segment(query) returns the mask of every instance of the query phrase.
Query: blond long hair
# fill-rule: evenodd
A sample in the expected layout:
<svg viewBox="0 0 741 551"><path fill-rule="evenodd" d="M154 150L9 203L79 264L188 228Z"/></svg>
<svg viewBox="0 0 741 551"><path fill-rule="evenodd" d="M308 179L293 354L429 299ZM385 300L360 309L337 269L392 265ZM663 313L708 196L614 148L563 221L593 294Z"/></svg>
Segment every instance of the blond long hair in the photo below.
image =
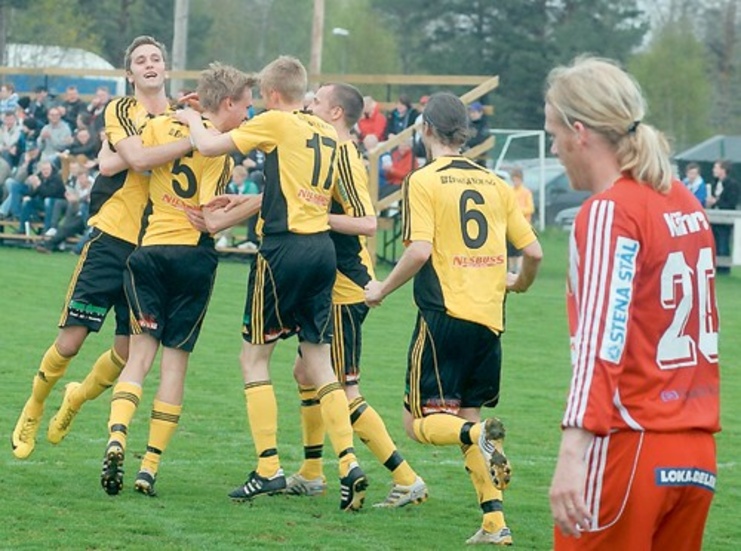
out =
<svg viewBox="0 0 741 551"><path fill-rule="evenodd" d="M561 66L552 70L548 76L545 101L559 114L566 126L571 127L576 120L603 136L614 148L621 171L663 193L669 190L673 176L669 156L670 148L663 134L643 121L646 113L646 104L639 85L635 79L611 60L580 55L568 66Z"/></svg>

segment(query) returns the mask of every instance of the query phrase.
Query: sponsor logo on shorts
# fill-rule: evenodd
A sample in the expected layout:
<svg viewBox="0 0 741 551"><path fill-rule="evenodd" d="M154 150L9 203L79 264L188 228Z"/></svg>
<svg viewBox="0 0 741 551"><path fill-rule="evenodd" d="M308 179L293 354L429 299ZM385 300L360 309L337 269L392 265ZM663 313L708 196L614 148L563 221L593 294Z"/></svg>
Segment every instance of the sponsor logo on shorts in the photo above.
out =
<svg viewBox="0 0 741 551"><path fill-rule="evenodd" d="M696 468L688 467L657 467L655 470L655 482L657 486L696 486L704 488L711 491L715 491L716 477L715 473Z"/></svg>
<svg viewBox="0 0 741 551"><path fill-rule="evenodd" d="M79 301L71 300L68 307L70 316L81 320L102 321L107 312L107 308L97 306Z"/></svg>
<svg viewBox="0 0 741 551"><path fill-rule="evenodd" d="M636 271L637 255L641 245L635 240L620 236L617 239L613 261L613 266L610 280L609 299L606 315L606 321L599 356L603 360L618 364L621 360L625 345L627 333L627 325L632 295L632 284Z"/></svg>
<svg viewBox="0 0 741 551"><path fill-rule="evenodd" d="M153 330L157 330L158 326L156 319L151 316L145 315L137 320L141 328L146 329Z"/></svg>
<svg viewBox="0 0 741 551"><path fill-rule="evenodd" d="M504 255L481 255L477 256L455 255L453 258L453 267L472 268L486 268L501 265L504 263Z"/></svg>

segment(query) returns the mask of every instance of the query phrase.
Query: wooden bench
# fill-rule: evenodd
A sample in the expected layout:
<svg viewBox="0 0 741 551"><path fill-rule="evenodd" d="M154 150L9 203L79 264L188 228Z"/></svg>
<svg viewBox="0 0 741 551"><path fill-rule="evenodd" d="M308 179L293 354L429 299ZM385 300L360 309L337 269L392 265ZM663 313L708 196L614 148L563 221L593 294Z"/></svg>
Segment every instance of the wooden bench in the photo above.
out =
<svg viewBox="0 0 741 551"><path fill-rule="evenodd" d="M709 209L705 211L711 224L718 225L728 225L732 226L732 230L730 240L730 246L731 252L730 256L718 256L716 259L716 265L720 267L728 267L741 265L741 210L725 210Z"/></svg>

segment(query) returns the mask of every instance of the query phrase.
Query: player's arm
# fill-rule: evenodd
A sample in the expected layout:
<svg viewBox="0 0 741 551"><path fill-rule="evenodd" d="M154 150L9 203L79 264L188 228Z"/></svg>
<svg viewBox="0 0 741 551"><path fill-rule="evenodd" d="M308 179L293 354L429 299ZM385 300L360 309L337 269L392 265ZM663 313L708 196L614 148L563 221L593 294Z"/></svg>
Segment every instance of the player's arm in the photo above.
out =
<svg viewBox="0 0 741 551"><path fill-rule="evenodd" d="M102 144L98 157L98 165L100 173L105 176L111 176L128 169L128 165L119 154L111 150L110 146L107 141Z"/></svg>
<svg viewBox="0 0 741 551"><path fill-rule="evenodd" d="M128 168L136 172L143 172L172 161L188 154L192 149L189 138L184 138L177 141L145 148L139 135L133 135L123 139L116 143L116 150L126 164Z"/></svg>
<svg viewBox="0 0 741 551"><path fill-rule="evenodd" d="M366 303L371 307L380 305L383 299L415 276L429 259L432 253L432 243L427 241L412 241L404 252L401 258L387 278L383 281L372 281L367 284L365 288L365 293Z"/></svg>
<svg viewBox="0 0 741 551"><path fill-rule="evenodd" d="M555 523L564 535L579 538L581 530L585 530L590 526L591 516L584 500L584 492L587 468L587 451L595 436L586 430L578 428L567 428L563 431L557 463L551 485L549 494L551 510Z"/></svg>
<svg viewBox="0 0 741 551"><path fill-rule="evenodd" d="M188 125L190 129L190 136L196 149L205 156L212 157L229 153L236 151L237 147L229 133L218 134L214 134L206 128L199 113L192 109L185 109L176 111L175 118L181 122Z"/></svg>
<svg viewBox="0 0 741 551"><path fill-rule="evenodd" d="M517 274L508 274L507 289L509 291L519 293L525 292L532 284L536 278L543 255L542 247L537 239L522 249L523 257L521 271Z"/></svg>
<svg viewBox="0 0 741 551"><path fill-rule="evenodd" d="M329 214L329 223L331 230L344 234L353 235L358 235L371 236L375 235L377 227L377 217L372 215L359 217L350 216L343 214Z"/></svg>
<svg viewBox="0 0 741 551"><path fill-rule="evenodd" d="M203 215L206 227L210 233L215 233L243 222L255 214L260 210L262 202L262 194L256 195L246 195L242 201L237 205L228 210L224 207L214 208L210 208L207 206L203 208Z"/></svg>

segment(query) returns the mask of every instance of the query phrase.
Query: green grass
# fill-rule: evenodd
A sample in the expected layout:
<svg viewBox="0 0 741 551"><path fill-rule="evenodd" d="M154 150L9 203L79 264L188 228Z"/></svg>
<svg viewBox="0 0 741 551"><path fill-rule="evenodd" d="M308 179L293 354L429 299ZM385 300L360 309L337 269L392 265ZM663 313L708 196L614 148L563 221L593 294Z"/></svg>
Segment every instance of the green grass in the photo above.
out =
<svg viewBox="0 0 741 551"><path fill-rule="evenodd" d="M238 362L240 322L248 267L240 263L221 263L211 309L190 366L181 425L164 457L158 482L159 498L148 499L131 491L132 475L146 444L149 407L156 387L156 368L147 382L142 406L131 427L126 490L116 498L107 497L99 486L99 469L106 438L109 395L86 405L68 438L56 448L45 440L46 424L60 402L63 385L58 385L49 401L36 452L25 462L13 459L8 440L41 356L56 335L56 323L75 258L68 254L40 255L32 251L0 248L0 443L0 549L227 549L252 545L267 548L314 549L457 549L479 527L480 513L457 448L432 448L415 444L404 436L400 420L407 345L415 318L410 285L399 291L370 315L366 325L362 392L381 414L404 455L429 484L431 497L425 504L396 511L366 509L356 515L339 512L336 467L327 443L329 495L317 499L262 498L251 505L232 504L225 496L256 464L248 431ZM507 451L515 466L515 478L504 498L507 518L518 548L542 550L551 548L551 523L547 495L559 439L559 427L570 371L563 291L566 266L566 235L547 232L543 237L546 259L539 279L529 294L512 296L507 303L508 330L504 338L503 399L496 411L508 427ZM735 460L741 451L741 376L735 368L741 353L741 268L734 275L717 281L723 325L721 348L723 371L723 432L718 436L719 464L718 488L706 533L705 550L734 550L741 539L736 507L741 496L741 474ZM279 344L271 365L280 408L279 444L283 466L290 472L298 466L301 456L298 402L291 373L296 341ZM100 335L92 336L72 364L63 382L82 379L99 353L110 345L112 325L110 320ZM359 442L359 455L371 480L368 503L384 499L391 478Z"/></svg>

